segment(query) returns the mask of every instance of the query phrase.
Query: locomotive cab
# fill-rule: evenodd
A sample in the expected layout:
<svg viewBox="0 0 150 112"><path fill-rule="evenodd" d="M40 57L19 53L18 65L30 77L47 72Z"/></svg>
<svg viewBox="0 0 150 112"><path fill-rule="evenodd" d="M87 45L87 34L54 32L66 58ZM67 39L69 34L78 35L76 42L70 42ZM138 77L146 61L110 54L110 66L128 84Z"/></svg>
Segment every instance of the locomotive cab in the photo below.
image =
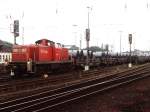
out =
<svg viewBox="0 0 150 112"><path fill-rule="evenodd" d="M8 71L9 71L11 76L17 75L21 75L21 73L23 73L32 72L33 70L32 63L35 59L35 54L34 49L35 51L35 46L33 45L14 45L12 51L12 62L9 63L7 69L8 67Z"/></svg>

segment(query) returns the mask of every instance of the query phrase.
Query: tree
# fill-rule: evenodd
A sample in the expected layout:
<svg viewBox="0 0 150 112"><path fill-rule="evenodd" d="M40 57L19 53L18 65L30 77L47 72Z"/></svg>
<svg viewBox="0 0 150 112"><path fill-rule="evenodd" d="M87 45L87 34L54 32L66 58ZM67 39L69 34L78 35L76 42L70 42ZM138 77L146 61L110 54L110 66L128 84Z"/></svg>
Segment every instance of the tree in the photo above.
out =
<svg viewBox="0 0 150 112"><path fill-rule="evenodd" d="M79 50L79 47L78 47L74 45L70 47L69 50Z"/></svg>
<svg viewBox="0 0 150 112"><path fill-rule="evenodd" d="M88 48L90 49L89 50L94 52L99 51L103 51L101 50L103 49L98 46L92 46ZM87 50L87 48L84 49Z"/></svg>

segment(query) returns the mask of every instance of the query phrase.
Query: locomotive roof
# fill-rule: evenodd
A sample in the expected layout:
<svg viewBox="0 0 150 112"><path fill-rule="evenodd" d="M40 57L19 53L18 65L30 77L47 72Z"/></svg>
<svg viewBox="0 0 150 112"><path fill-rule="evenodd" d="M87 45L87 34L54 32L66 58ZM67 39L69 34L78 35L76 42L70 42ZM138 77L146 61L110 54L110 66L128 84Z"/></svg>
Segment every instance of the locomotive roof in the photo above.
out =
<svg viewBox="0 0 150 112"><path fill-rule="evenodd" d="M34 43L38 43L44 40L45 40L51 43L55 43L53 41L46 39L42 39L38 40Z"/></svg>

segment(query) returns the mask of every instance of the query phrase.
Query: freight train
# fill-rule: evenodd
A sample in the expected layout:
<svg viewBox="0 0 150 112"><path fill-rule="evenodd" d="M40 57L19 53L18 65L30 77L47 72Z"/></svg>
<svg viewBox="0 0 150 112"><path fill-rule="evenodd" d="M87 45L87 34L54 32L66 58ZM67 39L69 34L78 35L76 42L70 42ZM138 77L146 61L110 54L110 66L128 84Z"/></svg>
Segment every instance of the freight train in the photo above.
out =
<svg viewBox="0 0 150 112"><path fill-rule="evenodd" d="M112 65L122 64L129 63L130 59L128 55L112 55L107 53L103 53L97 54L90 51L89 52L81 50L80 52L78 51L74 52L74 51L69 52L69 50L68 49L63 47L60 43L55 43L52 41L46 39L42 39L37 41L32 45L14 45L12 51L12 60L6 67L6 68L8 72L11 76L18 76L22 74L46 74L57 71L62 70L69 70L79 68L84 68L84 67L87 63L87 54L88 56L88 63L90 67ZM136 56L132 56L132 61L133 63L144 62L148 62L150 59L150 57L148 56L144 56L140 57Z"/></svg>

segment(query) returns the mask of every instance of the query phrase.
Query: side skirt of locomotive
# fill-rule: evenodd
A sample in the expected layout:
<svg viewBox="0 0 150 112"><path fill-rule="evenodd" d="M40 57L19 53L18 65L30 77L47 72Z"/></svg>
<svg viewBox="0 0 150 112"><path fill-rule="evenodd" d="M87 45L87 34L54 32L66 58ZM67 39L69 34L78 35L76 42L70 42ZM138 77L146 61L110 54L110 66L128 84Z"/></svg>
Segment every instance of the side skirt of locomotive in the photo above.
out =
<svg viewBox="0 0 150 112"><path fill-rule="evenodd" d="M43 74L47 73L47 74L56 72L60 72L65 71L63 72L70 70L71 70L72 66L72 61L55 61L51 62L37 62L35 63L33 69L34 67L34 72L38 74Z"/></svg>

